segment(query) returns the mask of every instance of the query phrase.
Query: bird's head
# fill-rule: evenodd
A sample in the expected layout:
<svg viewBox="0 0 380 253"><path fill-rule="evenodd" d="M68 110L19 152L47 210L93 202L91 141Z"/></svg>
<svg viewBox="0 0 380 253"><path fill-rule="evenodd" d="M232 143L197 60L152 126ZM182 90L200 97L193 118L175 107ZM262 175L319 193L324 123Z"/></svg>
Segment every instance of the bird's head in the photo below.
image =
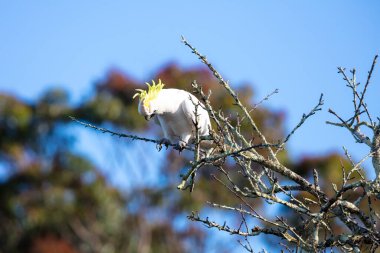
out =
<svg viewBox="0 0 380 253"><path fill-rule="evenodd" d="M148 87L148 91L140 89L136 89L137 93L135 94L134 94L133 98L139 97L139 102L138 111L141 115L145 117L146 120L150 120L159 111L155 102L156 99L159 93L162 89L164 85L159 78L159 82L156 84L154 80L152 80L152 86L148 83L146 83Z"/></svg>

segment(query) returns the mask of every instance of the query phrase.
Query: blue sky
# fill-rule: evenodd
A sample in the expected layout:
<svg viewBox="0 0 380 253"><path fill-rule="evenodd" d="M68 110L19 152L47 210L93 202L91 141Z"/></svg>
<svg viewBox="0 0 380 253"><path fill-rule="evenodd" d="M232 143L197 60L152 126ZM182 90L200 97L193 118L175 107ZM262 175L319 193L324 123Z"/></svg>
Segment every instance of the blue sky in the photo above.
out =
<svg viewBox="0 0 380 253"><path fill-rule="evenodd" d="M12 93L27 99L33 99L50 86L63 86L73 94L72 101L77 101L89 91L95 81L103 77L109 68L117 68L142 81L149 80L152 74L166 63L174 61L185 67L200 65L199 61L179 40L183 34L196 48L204 54L234 87L245 82L253 83L259 99L279 87L280 92L264 104L272 109L287 112L286 124L288 131L297 124L302 114L309 111L317 102L320 92L325 94L325 109L312 118L296 134L289 144L292 155L298 157L307 154L325 154L346 146L356 160L360 160L369 150L355 143L347 131L324 124L326 120L334 119L326 111L331 107L343 116L349 116L352 111L350 92L337 72L336 66L357 67L360 80L364 81L374 55L380 52L380 1L327 1L228 1L224 0L214 1L176 1L172 0L152 1L17 1L0 1L0 91ZM116 156L112 159L99 148L112 145L103 142L105 137L100 134L86 135L86 130L80 131L82 151L94 155L99 162L113 169L119 184L125 184L123 173L123 163L118 161ZM380 115L380 105L377 97L380 92L380 66L378 66L369 90L368 107L375 117ZM126 161L133 166L133 154ZM153 171L155 166L151 164L149 168Z"/></svg>

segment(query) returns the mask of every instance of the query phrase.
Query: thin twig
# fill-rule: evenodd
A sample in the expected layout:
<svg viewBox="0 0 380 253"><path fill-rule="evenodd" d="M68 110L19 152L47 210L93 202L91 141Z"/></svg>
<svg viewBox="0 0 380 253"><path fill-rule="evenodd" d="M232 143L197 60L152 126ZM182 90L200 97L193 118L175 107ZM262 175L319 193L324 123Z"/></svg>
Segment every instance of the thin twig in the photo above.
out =
<svg viewBox="0 0 380 253"><path fill-rule="evenodd" d="M313 115L318 111L322 110L321 107L324 103L323 96L323 94L321 94L317 105L307 114L303 114L300 121L296 126L286 137L282 142L279 148L276 153L277 153L282 149L285 144L295 132L298 128L302 126L309 117Z"/></svg>
<svg viewBox="0 0 380 253"><path fill-rule="evenodd" d="M86 127L94 129L103 133L108 133L112 135L110 136L117 136L120 138L128 138L132 140L139 140L141 141L154 143L158 145L162 144L161 143L160 140L156 140L143 137L140 137L136 135L127 134L119 133L112 131L108 129L96 126L89 123L85 123L85 122L79 120L72 116L69 116L70 119ZM178 145L174 144L168 144L166 145L171 146L174 148L178 148ZM188 147L183 148L192 151L194 151L194 149L190 147L186 146Z"/></svg>

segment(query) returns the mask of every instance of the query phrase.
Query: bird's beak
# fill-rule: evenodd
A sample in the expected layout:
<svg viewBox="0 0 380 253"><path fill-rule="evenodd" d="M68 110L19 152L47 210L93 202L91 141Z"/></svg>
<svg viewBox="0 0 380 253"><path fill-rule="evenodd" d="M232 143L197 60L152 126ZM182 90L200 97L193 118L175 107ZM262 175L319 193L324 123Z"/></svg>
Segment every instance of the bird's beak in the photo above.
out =
<svg viewBox="0 0 380 253"><path fill-rule="evenodd" d="M144 118L148 121L151 119L152 115L146 115Z"/></svg>

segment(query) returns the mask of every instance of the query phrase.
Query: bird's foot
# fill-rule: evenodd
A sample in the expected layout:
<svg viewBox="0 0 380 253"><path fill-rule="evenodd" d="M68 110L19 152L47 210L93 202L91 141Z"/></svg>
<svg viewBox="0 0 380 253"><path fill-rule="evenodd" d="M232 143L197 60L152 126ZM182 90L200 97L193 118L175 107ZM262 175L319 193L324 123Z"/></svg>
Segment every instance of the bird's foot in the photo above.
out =
<svg viewBox="0 0 380 253"><path fill-rule="evenodd" d="M175 149L177 149L179 152L180 153L186 148L187 144L187 143L183 141L180 141L176 144Z"/></svg>
<svg viewBox="0 0 380 253"><path fill-rule="evenodd" d="M168 146L172 144L170 140L166 138L162 138L156 146L156 147L158 150L159 152L162 148L162 144L163 145L167 148L165 149L168 149Z"/></svg>

